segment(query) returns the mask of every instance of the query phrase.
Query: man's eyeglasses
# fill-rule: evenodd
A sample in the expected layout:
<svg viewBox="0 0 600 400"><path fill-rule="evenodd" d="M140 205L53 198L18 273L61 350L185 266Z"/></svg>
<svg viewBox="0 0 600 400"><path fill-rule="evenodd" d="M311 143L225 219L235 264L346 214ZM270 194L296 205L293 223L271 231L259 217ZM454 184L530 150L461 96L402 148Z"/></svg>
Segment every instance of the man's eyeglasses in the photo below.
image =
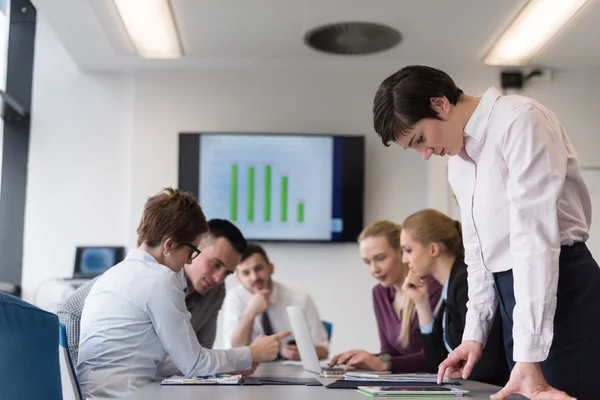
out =
<svg viewBox="0 0 600 400"><path fill-rule="evenodd" d="M189 255L188 257L190 261L195 259L201 252L197 247L190 243L186 243L182 243L190 249Z"/></svg>

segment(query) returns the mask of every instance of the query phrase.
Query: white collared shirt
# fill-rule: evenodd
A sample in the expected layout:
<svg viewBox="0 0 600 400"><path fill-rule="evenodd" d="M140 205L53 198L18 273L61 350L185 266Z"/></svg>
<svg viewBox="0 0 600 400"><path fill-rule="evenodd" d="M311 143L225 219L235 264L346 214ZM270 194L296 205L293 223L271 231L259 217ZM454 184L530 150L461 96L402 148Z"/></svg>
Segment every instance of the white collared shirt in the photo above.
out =
<svg viewBox="0 0 600 400"><path fill-rule="evenodd" d="M498 301L492 273L513 269L515 304L513 316L514 361L519 362L538 362L546 359L553 339L553 323L556 306L560 246L587 240L591 219L591 201L572 145L560 122L550 110L532 99L515 95L503 96L493 87L485 93L465 128L465 147L459 155L449 158L449 180L460 206L465 250L465 261L468 267L469 303L463 340L475 340L485 344Z"/></svg>
<svg viewBox="0 0 600 400"><path fill-rule="evenodd" d="M130 252L125 260L104 273L94 285L86 299L81 319L81 328L77 374L84 397L122 397L155 379L158 368L167 356L182 374L188 377L251 369L252 357L248 347L226 350L209 350L201 347L190 323L190 314L186 308L184 292L176 273L167 267L158 263L148 252L137 249Z"/></svg>
<svg viewBox="0 0 600 400"><path fill-rule="evenodd" d="M316 346L329 347L327 335L316 307L310 295L280 283L273 282L273 287L269 299L270 304L267 311L274 333L285 331L291 331L292 335L282 342L282 345L290 340L294 339L291 325L287 312L287 306L299 306L304 310L314 344ZM231 347L231 338L239 323L241 317L251 300L252 296L241 284L227 292L223 309L224 315L223 338L226 349ZM256 317L254 321L251 336L251 343L258 336L264 333L260 317Z"/></svg>

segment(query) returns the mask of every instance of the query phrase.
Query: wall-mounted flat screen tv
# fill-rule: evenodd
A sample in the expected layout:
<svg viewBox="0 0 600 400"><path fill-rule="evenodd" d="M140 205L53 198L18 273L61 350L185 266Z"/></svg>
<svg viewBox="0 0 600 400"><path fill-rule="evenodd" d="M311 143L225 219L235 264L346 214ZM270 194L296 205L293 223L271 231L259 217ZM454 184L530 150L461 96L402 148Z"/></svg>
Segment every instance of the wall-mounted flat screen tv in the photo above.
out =
<svg viewBox="0 0 600 400"><path fill-rule="evenodd" d="M222 218L232 221L249 240L265 241L354 242L363 227L364 189L364 136L300 134L220 133L181 133L179 139L179 188L193 193L197 198L207 218Z"/></svg>

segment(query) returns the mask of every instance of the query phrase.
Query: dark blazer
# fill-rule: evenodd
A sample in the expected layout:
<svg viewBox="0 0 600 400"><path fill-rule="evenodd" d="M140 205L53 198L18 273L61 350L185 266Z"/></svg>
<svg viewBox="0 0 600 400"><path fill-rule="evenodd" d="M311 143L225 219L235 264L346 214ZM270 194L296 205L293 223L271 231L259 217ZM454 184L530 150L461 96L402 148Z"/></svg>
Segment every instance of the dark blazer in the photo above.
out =
<svg viewBox="0 0 600 400"><path fill-rule="evenodd" d="M438 365L446 359L448 355L443 338L442 317L446 317L446 337L449 345L453 350L461 344L466 321L468 295L467 268L463 261L457 258L452 267L449 278L448 285L447 301L443 302L434 316L433 331L429 334L420 334L422 344L427 358L432 367L437 369ZM489 336L481 358L475 366L469 379L502 386L507 382L510 373L504 348L501 316L499 310L497 309Z"/></svg>

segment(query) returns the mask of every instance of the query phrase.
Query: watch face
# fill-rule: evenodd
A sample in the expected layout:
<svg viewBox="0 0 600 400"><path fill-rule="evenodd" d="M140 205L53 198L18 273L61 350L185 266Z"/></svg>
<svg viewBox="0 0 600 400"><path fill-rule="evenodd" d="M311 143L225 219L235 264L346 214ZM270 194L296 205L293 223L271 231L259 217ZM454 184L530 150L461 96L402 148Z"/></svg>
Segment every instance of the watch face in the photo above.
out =
<svg viewBox="0 0 600 400"><path fill-rule="evenodd" d="M379 358L384 361L387 361L391 359L391 356L388 354L380 354Z"/></svg>

